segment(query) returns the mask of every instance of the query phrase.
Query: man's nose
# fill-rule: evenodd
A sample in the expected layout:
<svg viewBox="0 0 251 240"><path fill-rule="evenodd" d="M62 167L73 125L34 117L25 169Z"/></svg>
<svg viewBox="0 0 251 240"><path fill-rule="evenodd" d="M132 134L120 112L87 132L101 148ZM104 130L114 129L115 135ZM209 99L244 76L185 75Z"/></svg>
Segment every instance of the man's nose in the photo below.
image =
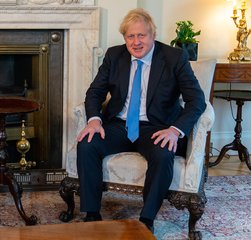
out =
<svg viewBox="0 0 251 240"><path fill-rule="evenodd" d="M136 35L135 34L133 41L134 44L140 44L141 42L140 37Z"/></svg>

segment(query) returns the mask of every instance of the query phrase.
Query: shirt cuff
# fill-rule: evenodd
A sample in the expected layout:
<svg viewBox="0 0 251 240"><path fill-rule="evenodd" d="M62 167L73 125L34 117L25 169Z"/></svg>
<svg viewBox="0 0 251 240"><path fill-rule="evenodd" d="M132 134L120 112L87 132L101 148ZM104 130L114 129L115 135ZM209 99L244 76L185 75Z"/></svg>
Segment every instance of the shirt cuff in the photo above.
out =
<svg viewBox="0 0 251 240"><path fill-rule="evenodd" d="M170 126L175 129L180 133L179 138L182 138L186 135L183 133L184 132L179 129L173 126Z"/></svg>
<svg viewBox="0 0 251 240"><path fill-rule="evenodd" d="M100 117L96 116L89 118L87 122L88 123L93 120L99 120L101 123L102 125L102 121Z"/></svg>

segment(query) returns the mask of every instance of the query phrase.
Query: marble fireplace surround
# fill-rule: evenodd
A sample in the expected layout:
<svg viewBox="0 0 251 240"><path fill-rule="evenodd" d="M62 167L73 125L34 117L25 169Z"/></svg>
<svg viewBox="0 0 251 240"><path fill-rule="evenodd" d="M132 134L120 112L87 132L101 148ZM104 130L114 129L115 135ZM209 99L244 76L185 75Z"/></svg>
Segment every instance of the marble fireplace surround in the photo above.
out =
<svg viewBox="0 0 251 240"><path fill-rule="evenodd" d="M62 167L66 168L66 160L72 150L75 146L75 135L77 128L77 120L74 114L74 108L80 104L83 100L85 92L97 71L98 67L98 59L102 54L102 50L98 47L99 43L99 8L94 5L94 0L15 0L0 0L0 29L64 29L64 40L65 44L64 49L63 106L63 132Z"/></svg>

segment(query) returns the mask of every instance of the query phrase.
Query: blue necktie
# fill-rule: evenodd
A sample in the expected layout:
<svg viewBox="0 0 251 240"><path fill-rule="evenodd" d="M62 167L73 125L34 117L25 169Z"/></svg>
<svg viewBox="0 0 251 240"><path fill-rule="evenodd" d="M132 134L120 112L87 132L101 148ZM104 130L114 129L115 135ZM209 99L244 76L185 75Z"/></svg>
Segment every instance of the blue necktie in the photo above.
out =
<svg viewBox="0 0 251 240"><path fill-rule="evenodd" d="M127 135L131 142L133 142L138 138L139 134L139 119L140 105L141 85L141 78L142 66L143 62L139 60L137 60L137 69L134 76L132 88L131 97L128 110L126 122L127 131L128 131Z"/></svg>

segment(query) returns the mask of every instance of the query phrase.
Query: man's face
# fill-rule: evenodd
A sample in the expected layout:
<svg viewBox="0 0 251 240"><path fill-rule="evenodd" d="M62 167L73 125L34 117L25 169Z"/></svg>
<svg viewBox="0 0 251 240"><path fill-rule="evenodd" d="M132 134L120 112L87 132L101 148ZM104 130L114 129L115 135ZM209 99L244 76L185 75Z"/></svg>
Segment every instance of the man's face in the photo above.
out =
<svg viewBox="0 0 251 240"><path fill-rule="evenodd" d="M127 48L131 55L132 55L137 58L143 58L151 49L153 45L155 38L155 34L150 32L149 28L144 21L137 21L129 25L129 26L125 35L124 36Z"/></svg>

